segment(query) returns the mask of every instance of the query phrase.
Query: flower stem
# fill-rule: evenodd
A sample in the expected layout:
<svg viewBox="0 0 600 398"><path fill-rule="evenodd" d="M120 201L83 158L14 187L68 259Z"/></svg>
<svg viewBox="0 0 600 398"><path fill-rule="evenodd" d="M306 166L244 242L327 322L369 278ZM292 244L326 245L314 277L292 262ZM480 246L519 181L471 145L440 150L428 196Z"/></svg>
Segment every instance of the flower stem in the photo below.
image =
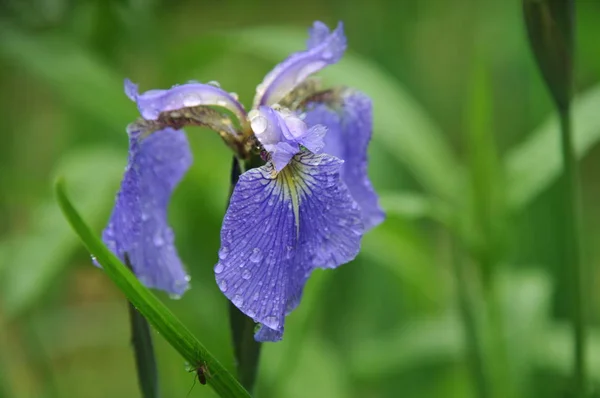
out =
<svg viewBox="0 0 600 398"><path fill-rule="evenodd" d="M139 386L142 393L142 398L159 398L158 378L158 374L151 333L149 325L147 321L128 300L129 313L131 329L131 341L134 351ZM129 259L126 253L125 258L125 265L131 270L133 269Z"/></svg>
<svg viewBox="0 0 600 398"><path fill-rule="evenodd" d="M580 237L579 230L580 226L579 215L579 185L576 160L573 145L571 130L570 109L563 106L559 111L561 130L561 140L565 185L564 194L565 212L566 252L567 264L569 268L572 306L571 311L573 327L574 351L574 380L575 396L584 398L586 391L585 342L586 338L585 317L585 292L583 280L583 267L580 257Z"/></svg>
<svg viewBox="0 0 600 398"><path fill-rule="evenodd" d="M252 392L255 382L258 370L261 344L254 340L254 335L255 323L253 319L247 316L238 309L231 301L229 304L229 314L234 350L239 381L248 391ZM240 160L234 156L232 163L230 197L237 182L241 174L247 169L249 165L242 165Z"/></svg>
<svg viewBox="0 0 600 398"><path fill-rule="evenodd" d="M476 314L475 305L468 291L469 285L464 267L465 265L461 255L460 245L454 236L451 243L452 247L452 263L457 285L459 305L460 312L465 334L468 353L469 368L475 383L478 398L486 398L490 397L490 384L486 376L485 365L482 341L476 319Z"/></svg>

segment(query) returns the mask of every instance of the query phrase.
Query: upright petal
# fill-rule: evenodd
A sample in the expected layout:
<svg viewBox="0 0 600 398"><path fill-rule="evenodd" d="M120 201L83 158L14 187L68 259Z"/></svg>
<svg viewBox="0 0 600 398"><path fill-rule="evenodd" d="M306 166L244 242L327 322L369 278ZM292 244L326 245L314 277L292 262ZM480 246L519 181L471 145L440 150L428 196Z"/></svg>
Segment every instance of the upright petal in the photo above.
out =
<svg viewBox="0 0 600 398"><path fill-rule="evenodd" d="M317 72L327 66L339 61L346 49L346 38L343 31L343 24L340 22L334 31L330 32L326 25L317 21L310 32L310 37L307 43L308 47L306 51L294 53L268 73L263 81L257 88L257 92L254 101L254 109L262 105L272 105L279 102L288 93L312 74Z"/></svg>
<svg viewBox="0 0 600 398"><path fill-rule="evenodd" d="M374 190L367 173L368 163L367 150L372 134L372 104L370 98L364 94L356 91L345 91L341 98L341 108L333 109L323 104L313 104L306 113L304 120L309 126L320 124L326 126L328 130L325 141L324 153L339 157L345 161L342 171L342 178L348 187L351 194L360 207L364 224L367 230L381 223L384 219L385 215L379 205L377 195Z"/></svg>
<svg viewBox="0 0 600 398"><path fill-rule="evenodd" d="M219 260L215 267L217 283L225 295L244 313L263 326L254 338L260 341L276 341L282 337L285 316L298 305L304 286L313 269L318 267L332 268L352 260L358 254L363 228L359 210L339 176L342 161L331 156L303 152L294 156L292 160L280 173L276 173L271 163L243 174L235 188L222 227Z"/></svg>
<svg viewBox="0 0 600 398"><path fill-rule="evenodd" d="M249 114L250 123L257 139L270 154L277 172L281 171L289 162L294 155L300 152L300 145L304 146L312 152L319 153L324 145L324 137L327 130L324 126L316 125L309 128L304 121L299 118L298 115L286 109L276 110L270 107L262 106L257 109L252 110Z"/></svg>
<svg viewBox="0 0 600 398"><path fill-rule="evenodd" d="M142 139L142 132L132 124L128 129L130 144L128 164L124 176L109 223L103 233L103 239L110 250L123 261L126 252L134 271L142 283L149 287L157 288L176 295L182 295L187 288L189 279L178 256L174 243L174 234L167 221L167 209L172 192L192 163L192 157L187 139L183 131L168 128L156 131L147 137Z"/></svg>
<svg viewBox="0 0 600 398"><path fill-rule="evenodd" d="M138 108L142 117L148 120L156 120L162 112L176 111L183 108L201 106L217 106L225 108L234 114L242 124L246 119L246 113L243 106L230 94L216 86L209 84L193 83L189 83L181 85L176 85L167 90L161 89L147 91L141 94L138 93L138 86L129 80L125 80L125 91L129 98L137 103Z"/></svg>

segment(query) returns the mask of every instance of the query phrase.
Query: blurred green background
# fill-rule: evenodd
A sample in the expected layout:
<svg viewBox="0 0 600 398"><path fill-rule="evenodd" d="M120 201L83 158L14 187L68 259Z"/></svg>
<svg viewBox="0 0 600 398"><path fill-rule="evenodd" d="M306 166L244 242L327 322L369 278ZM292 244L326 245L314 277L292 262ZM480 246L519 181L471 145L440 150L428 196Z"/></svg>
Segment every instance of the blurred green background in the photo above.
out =
<svg viewBox="0 0 600 398"><path fill-rule="evenodd" d="M307 28L317 19L332 25L343 19L350 47L343 61L321 73L325 82L359 87L374 98L375 127L369 172L389 219L365 237L361 254L355 261L336 270L314 273L300 307L288 318L284 342L264 345L256 396L261 397L478 397L476 383L483 380L494 397L568 397L572 360L568 274L564 257L559 135L550 99L536 68L526 40L519 1L482 0L404 0L280 2L272 0L184 1L134 0L3 0L0 4L0 280L0 397L139 397L130 344L126 302L121 294L91 261L53 201L51 185L55 176L64 174L73 200L99 234L106 223L127 157L126 124L137 117L136 107L123 95L122 80L128 76L143 89L164 88L190 80L217 80L249 105L255 88L267 71L293 51L303 50ZM226 301L214 282L212 267L217 259L220 226L228 194L230 155L216 134L203 129L188 130L196 162L176 192L170 211L178 248L192 276L193 288L180 300L163 299L225 365L233 367ZM600 235L599 184L600 142L600 2L580 1L577 10L576 102L573 115L582 182L582 203L590 333L588 360L592 389L600 383L599 289ZM195 380L177 353L155 334L163 397L185 397ZM189 397L215 396L211 389L197 384ZM465 328L465 308L473 318L474 329Z"/></svg>

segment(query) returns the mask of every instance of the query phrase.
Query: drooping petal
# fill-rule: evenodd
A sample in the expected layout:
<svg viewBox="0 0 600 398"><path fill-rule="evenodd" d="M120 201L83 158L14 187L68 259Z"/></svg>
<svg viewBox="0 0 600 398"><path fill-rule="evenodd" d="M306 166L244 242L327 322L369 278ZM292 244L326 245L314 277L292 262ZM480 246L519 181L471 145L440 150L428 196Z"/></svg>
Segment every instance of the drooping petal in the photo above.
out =
<svg viewBox="0 0 600 398"><path fill-rule="evenodd" d="M312 74L317 72L327 66L339 61L346 49L346 38L343 31L343 24L340 22L334 31L330 32L326 25L317 21L311 28L306 51L294 53L268 73L263 81L257 88L257 92L254 101L254 109L262 105L273 105L283 98L292 90Z"/></svg>
<svg viewBox="0 0 600 398"><path fill-rule="evenodd" d="M355 91L347 91L342 94L340 109L332 109L324 104L313 104L306 113L304 120L309 126L320 124L328 128L323 152L340 158L345 161L342 171L342 178L348 187L351 194L361 209L364 225L367 230L372 228L384 220L385 215L378 203L378 197L374 190L367 173L368 163L367 150L372 134L372 103L369 97L362 93Z"/></svg>
<svg viewBox="0 0 600 398"><path fill-rule="evenodd" d="M234 114L240 122L246 121L246 113L243 106L230 94L216 86L210 84L190 83L175 86L166 90L162 89L152 90L139 94L137 85L126 79L125 82L125 91L129 98L137 103L138 108L142 117L148 120L157 120L161 112L175 111L186 107L207 106L219 106L225 108Z"/></svg>
<svg viewBox="0 0 600 398"><path fill-rule="evenodd" d="M219 252L219 260L215 267L216 280L223 293L244 313L263 326L254 338L260 341L275 341L282 337L285 315L296 307L301 297L303 288L312 270L318 267L332 268L352 260L357 255L363 230L360 211L339 176L342 161L331 156L303 152L296 155L281 172L276 173L272 164L248 171L241 176L233 192L221 231L221 248Z"/></svg>
<svg viewBox="0 0 600 398"><path fill-rule="evenodd" d="M188 287L189 279L179 258L174 243L174 234L168 223L167 216L167 209L172 192L192 163L192 156L187 139L183 131L168 128L156 131L143 139L142 132L132 124L128 129L130 143L128 163L110 220L103 233L103 240L109 249L122 260L128 255L134 272L145 286L160 289L175 295L182 295Z"/></svg>

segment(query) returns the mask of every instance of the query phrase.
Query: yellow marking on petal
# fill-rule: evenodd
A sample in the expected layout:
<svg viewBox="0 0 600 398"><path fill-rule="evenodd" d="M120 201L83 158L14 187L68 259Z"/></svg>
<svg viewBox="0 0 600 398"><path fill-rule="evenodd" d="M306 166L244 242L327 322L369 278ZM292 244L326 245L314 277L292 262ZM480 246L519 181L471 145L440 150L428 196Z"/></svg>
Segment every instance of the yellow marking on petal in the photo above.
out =
<svg viewBox="0 0 600 398"><path fill-rule="evenodd" d="M300 226L299 213L299 208L301 196L300 191L308 192L308 188L302 178L298 178L299 171L296 163L293 159L284 169L279 172L278 177L281 176L280 182L287 187L292 205L296 229L296 237L299 238L299 230Z"/></svg>

